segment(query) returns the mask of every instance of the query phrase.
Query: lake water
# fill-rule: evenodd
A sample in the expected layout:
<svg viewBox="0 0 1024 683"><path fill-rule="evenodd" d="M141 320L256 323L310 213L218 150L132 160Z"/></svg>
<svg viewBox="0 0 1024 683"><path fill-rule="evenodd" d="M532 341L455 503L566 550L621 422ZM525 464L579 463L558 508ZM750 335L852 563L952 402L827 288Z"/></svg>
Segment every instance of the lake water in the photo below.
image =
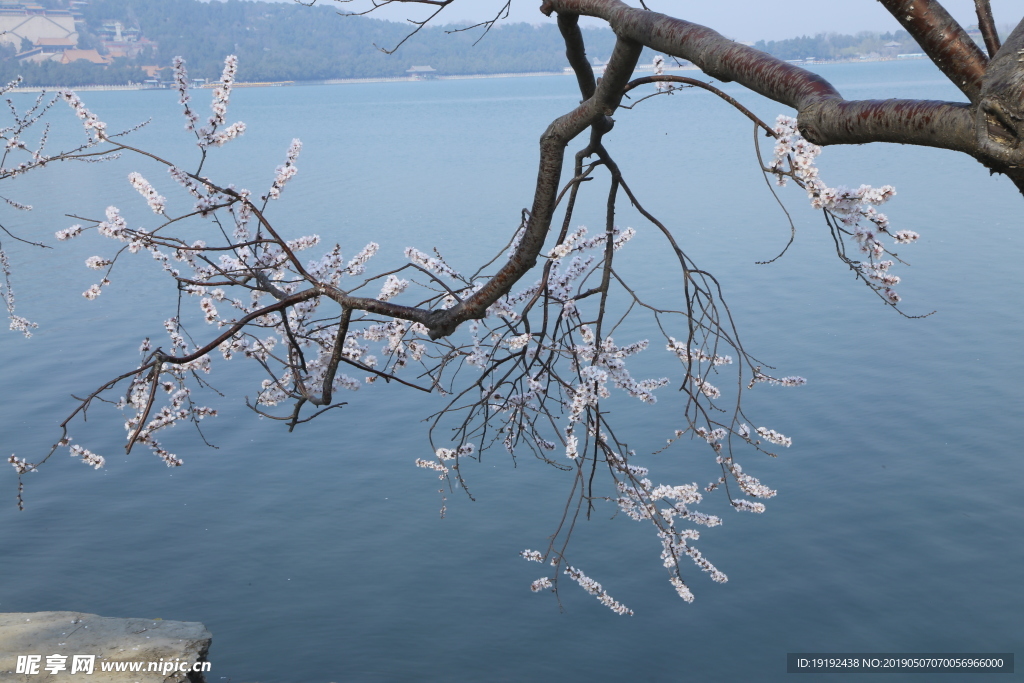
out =
<svg viewBox="0 0 1024 683"><path fill-rule="evenodd" d="M560 601L527 590L541 568L517 557L522 548L543 548L558 519L572 478L534 460L490 452L466 471L477 500L449 493L444 520L436 479L412 462L429 454L423 418L438 406L435 399L376 384L348 397L350 405L292 433L245 410L241 396L254 394L254 380L229 363L215 375L222 415L204 425L212 450L182 427L169 441L186 466L170 470L142 449L125 458L120 420L99 410L73 437L108 457L107 468L94 472L62 454L26 480L27 511L17 511L12 468L0 469L0 611L74 610L104 615L203 621L214 635L211 682L612 680L785 680L786 652L1013 652L1024 640L1024 505L1019 430L1024 418L1022 199L1011 184L956 153L891 145L826 149L819 162L828 184L894 184L899 193L885 208L895 226L921 233L900 270L905 311L925 319L902 319L854 281L836 257L823 221L793 186L780 193L798 225L796 243L782 260L763 266L787 241L790 230L757 169L747 121L705 92L685 91L621 112L607 144L647 207L667 222L694 259L718 276L751 353L810 382L795 391L760 387L749 396L748 411L795 440L776 460L747 456L743 464L779 493L763 516L722 511L726 524L704 532L698 546L731 580L722 586L691 570L694 604L680 602L667 582L651 530L607 511L577 530L573 560L637 614L620 618L573 585L563 585ZM353 254L371 239L382 243L380 263L399 262L405 246L435 247L467 270L507 241L530 200L540 132L579 100L571 78L539 77L238 90L228 118L247 122L247 134L215 155L208 174L255 190L267 187L293 136L305 142L299 170L271 217L287 235L318 233ZM0 333L3 456L39 457L53 441L74 394L90 390L133 360L142 336L159 337L169 295L149 258L128 263L96 302L80 297L96 277L81 262L110 245L87 236L44 253L3 242L11 253L20 313L41 323L32 340ZM163 176L135 158L92 167L61 166L11 182L4 195L36 205L31 215L4 213L4 226L41 239L74 222L63 213L96 216L113 203L139 223L152 216L123 178L137 168L172 194ZM192 156L172 92L87 92L85 102L113 128L155 119L132 138L137 145L180 158ZM955 89L927 62L819 66L847 98L959 98ZM619 222L639 228L621 263L645 291L672 293L662 276L663 248L653 229L624 207ZM668 399L653 407L622 403L638 452L651 453L679 425ZM707 482L709 450L689 444L648 459L660 480ZM725 86L768 121L784 111L780 106ZM578 222L601 225L602 190L594 187ZM78 133L61 109L57 143ZM615 338L627 342L652 333L642 326ZM965 681L971 677L949 673L928 680Z"/></svg>

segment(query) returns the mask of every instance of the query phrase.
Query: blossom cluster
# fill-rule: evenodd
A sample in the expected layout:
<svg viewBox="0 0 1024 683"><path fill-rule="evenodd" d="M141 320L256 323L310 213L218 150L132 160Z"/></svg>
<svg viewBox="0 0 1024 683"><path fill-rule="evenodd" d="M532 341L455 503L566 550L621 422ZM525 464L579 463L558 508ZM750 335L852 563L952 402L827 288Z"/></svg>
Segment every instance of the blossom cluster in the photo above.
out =
<svg viewBox="0 0 1024 683"><path fill-rule="evenodd" d="M652 65L653 65L655 75L660 76L664 74L664 67L665 61L663 55L656 55L653 59ZM660 92L670 91L672 87L671 83L659 81L655 85L657 90Z"/></svg>
<svg viewBox="0 0 1024 683"><path fill-rule="evenodd" d="M204 149L211 147L219 147L243 134L246 128L244 122L236 122L226 126L226 116L231 92L237 72L238 62L236 55L229 55L225 59L222 75L218 85L214 90L211 104L212 114L208 120L207 125L196 131L199 146ZM188 91L188 79L184 60L180 57L175 57L172 63L175 88L179 94L179 102L183 107L187 130L194 130L199 118L197 113L190 106L190 97Z"/></svg>
<svg viewBox="0 0 1024 683"><path fill-rule="evenodd" d="M180 385L186 373L192 370L202 370L209 373L209 356L204 356L193 363L174 366L165 365L164 371L176 377L177 381L164 381L157 386L170 397L155 413L149 412L155 398L151 393L155 389L148 378L136 376L131 383L127 394L117 403L117 407L134 409L134 414L128 417L124 425L130 439L147 446L170 467L182 466L183 460L166 450L155 437L158 432L171 427L183 420L192 420L197 422L207 416L215 416L217 411L209 407L193 405L190 396L190 389ZM79 456L91 465L102 466L89 461L85 452ZM76 454L73 447L72 456Z"/></svg>
<svg viewBox="0 0 1024 683"><path fill-rule="evenodd" d="M151 210L157 214L164 214L165 211L166 199L158 193L152 185L140 174L136 172L129 173L129 182L146 200Z"/></svg>
<svg viewBox="0 0 1024 683"><path fill-rule="evenodd" d="M822 151L820 147L806 140L799 131L796 119L786 116L778 116L774 130L776 137L774 156L767 168L777 176L779 185L785 185L787 177L792 177L807 193L813 208L823 210L836 219L844 232L851 235L868 262L860 265L859 270L866 276L866 280L888 303L897 304L902 298L891 288L900 278L885 273L891 263L879 269L877 262L887 251L880 238L884 234L890 235L897 244L909 244L917 240L920 235L908 229L890 233L888 217L874 208L888 201L896 193L891 184L876 188L868 185L852 188L842 186L830 187L821 179L815 161Z"/></svg>
<svg viewBox="0 0 1024 683"><path fill-rule="evenodd" d="M609 381L617 388L646 403L653 404L657 400L653 392L669 383L668 377L638 381L633 379L626 367L625 359L645 350L649 344L647 339L622 347L617 346L610 336L598 342L589 326L585 325L580 328L583 344L575 345L575 358L591 363L579 370L581 382L571 390L572 398L569 415L570 426L579 420L586 407L596 405L599 398L607 398L610 394L606 386Z"/></svg>
<svg viewBox="0 0 1024 683"><path fill-rule="evenodd" d="M98 119L98 117L86 108L84 104L77 94L69 90L61 90L59 94L69 105L73 110L78 118L83 121L83 125L90 140L99 141L106 138L106 124Z"/></svg>
<svg viewBox="0 0 1024 683"><path fill-rule="evenodd" d="M788 447L792 445L792 439L785 436L773 430L763 427L758 427L756 430L761 437L774 444Z"/></svg>
<svg viewBox="0 0 1024 683"><path fill-rule="evenodd" d="M770 385L786 387L796 387L805 385L807 381L804 377L798 376L790 376L779 378L774 377L764 374L758 369L754 374L749 386L751 388L758 383L766 383Z"/></svg>
<svg viewBox="0 0 1024 683"><path fill-rule="evenodd" d="M80 98L71 91L60 91L51 99L42 91L28 107L20 111L12 99L7 100L11 116L10 124L0 127L0 144L4 153L0 156L0 178L11 179L57 160L76 158L91 161L101 161L109 159L111 155L90 155L81 153L107 140L106 125L84 106ZM33 149L23 138L26 134L56 102L61 99L65 100L82 121L87 135L87 141L75 148L51 154L45 152L49 137L50 127L46 124ZM21 333L27 338L32 336L32 330L38 327L36 323L16 313L12 276L6 253L0 247L0 264L3 276L0 282L0 295L7 310L10 330ZM11 208L21 211L30 211L33 207L6 196L0 196L0 202ZM0 94L6 93L18 86L22 80L20 76L0 88ZM25 241L9 232L15 240Z"/></svg>
<svg viewBox="0 0 1024 683"><path fill-rule="evenodd" d="M585 590L596 598L604 605L617 614L633 616L634 612L630 609L610 596L603 588L601 584L586 575L580 570L570 565L566 565L564 569L564 573L574 580ZM534 582L535 586L539 582Z"/></svg>
<svg viewBox="0 0 1024 683"><path fill-rule="evenodd" d="M669 335L668 340L667 349L675 354L683 364L687 364L691 362L708 362L715 366L727 365L733 363L733 358L728 355L719 355L715 353L709 354L699 347L689 348L685 342L678 341L673 337Z"/></svg>
<svg viewBox="0 0 1024 683"><path fill-rule="evenodd" d="M18 458L13 454L8 459L8 461L19 475L33 471L37 471L35 465L26 461L25 459Z"/></svg>
<svg viewBox="0 0 1024 683"><path fill-rule="evenodd" d="M179 104L183 106L186 119L186 130L193 130L199 118L189 105L191 99L188 90L188 78L185 66L185 60L180 56L175 56L172 61L172 67L174 86L179 94Z"/></svg>
<svg viewBox="0 0 1024 683"><path fill-rule="evenodd" d="M412 247L405 248L405 257L411 262L425 269L435 275L448 277L457 280L462 277L438 255L436 257L432 257Z"/></svg>
<svg viewBox="0 0 1024 683"><path fill-rule="evenodd" d="M0 269L3 275L3 279L0 283L0 294L8 311L9 325L10 330L21 332L27 339L32 336L31 330L37 328L37 324L15 313L15 297L11 282L11 273L10 264L6 252L0 247Z"/></svg>
<svg viewBox="0 0 1024 683"><path fill-rule="evenodd" d="M78 445L72 445L70 448L70 456L80 458L83 463L93 467L95 469L99 469L103 467L105 463L105 459L101 456L94 453Z"/></svg>
<svg viewBox="0 0 1024 683"><path fill-rule="evenodd" d="M542 577L532 582L530 588L532 592L540 592L540 591L552 588L553 584L550 578L546 577Z"/></svg>
<svg viewBox="0 0 1024 683"><path fill-rule="evenodd" d="M300 140L296 138L291 141L287 154L285 164L277 167L274 181L265 198L272 199L278 199L285 185L297 172L297 168L295 164L301 150L302 144Z"/></svg>

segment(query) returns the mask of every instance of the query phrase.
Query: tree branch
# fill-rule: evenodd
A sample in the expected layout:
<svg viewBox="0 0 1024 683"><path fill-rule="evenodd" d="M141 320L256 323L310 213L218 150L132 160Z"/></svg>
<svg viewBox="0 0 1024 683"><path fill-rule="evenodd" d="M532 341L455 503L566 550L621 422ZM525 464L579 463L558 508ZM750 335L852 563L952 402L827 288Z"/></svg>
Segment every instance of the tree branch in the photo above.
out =
<svg viewBox="0 0 1024 683"><path fill-rule="evenodd" d="M566 57L577 78L580 90L584 99L588 99L594 95L596 88L596 81L594 73L586 54L582 33L578 25L578 15L568 14L559 14L557 20L559 29L566 45Z"/></svg>
<svg viewBox="0 0 1024 683"><path fill-rule="evenodd" d="M607 21L616 34L666 54L691 61L707 75L725 81L734 81L768 98L797 110L800 130L809 141L819 145L894 142L950 149L971 155L992 170L1014 177L1024 165L1024 124L1024 112L1018 112L1021 101L998 93L1023 91L1024 70L1006 46L1001 49L998 81L984 54L935 0L881 0L915 36L932 59L968 96L972 104L911 100L847 101L827 80L816 74L730 40L711 29L687 21L628 6L619 0L545 0L541 11L595 17ZM982 130L978 104L986 97L983 93L990 93L984 107L989 127L999 135ZM1016 49L1024 50L1024 35ZM1024 178L1018 184L1024 190Z"/></svg>
<svg viewBox="0 0 1024 683"><path fill-rule="evenodd" d="M976 11L978 18L978 26L983 36L990 59L994 59L1001 46L1000 41L993 17L989 0L975 0Z"/></svg>
<svg viewBox="0 0 1024 683"><path fill-rule="evenodd" d="M602 78L595 89L594 96L581 103L577 108L552 122L540 139L541 155L533 204L521 242L509 261L478 291L462 303L450 309L434 311L425 322L433 339L449 335L462 321L483 318L487 308L509 291L510 287L534 266L548 233L555 208L565 150L568 143L586 129L614 111L620 100L642 50L642 44L620 37L617 41Z"/></svg>
<svg viewBox="0 0 1024 683"><path fill-rule="evenodd" d="M982 51L961 26L954 20L940 3L935 0L878 0L917 41L923 50L948 78L975 104L980 98L981 86L988 60Z"/></svg>

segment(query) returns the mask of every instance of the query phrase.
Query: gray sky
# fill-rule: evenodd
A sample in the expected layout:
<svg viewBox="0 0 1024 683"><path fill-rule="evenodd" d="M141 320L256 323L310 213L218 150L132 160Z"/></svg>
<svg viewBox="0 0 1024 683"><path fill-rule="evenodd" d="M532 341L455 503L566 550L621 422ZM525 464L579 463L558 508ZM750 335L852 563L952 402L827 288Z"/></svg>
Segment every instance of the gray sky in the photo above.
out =
<svg viewBox="0 0 1024 683"><path fill-rule="evenodd" d="M775 40L824 32L853 33L861 31L887 31L900 29L898 23L882 7L877 0L744 0L647 0L648 7L654 10L706 25L731 38L742 41ZM483 20L492 16L504 4L504 0L459 0L447 8L440 16L446 22ZM991 0L997 25L1010 24L1015 26L1024 14L1024 4L1019 0ZM513 0L510 20L537 23L545 20L538 10L540 0ZM944 5L964 26L976 23L974 0L943 0ZM406 5L387 12L375 12L375 16L397 20L422 15L422 8ZM337 8L351 11L370 6L370 0L354 0L337 4ZM329 6L333 4L328 0L319 0L318 4ZM629 4L640 6L638 0L625 0Z"/></svg>

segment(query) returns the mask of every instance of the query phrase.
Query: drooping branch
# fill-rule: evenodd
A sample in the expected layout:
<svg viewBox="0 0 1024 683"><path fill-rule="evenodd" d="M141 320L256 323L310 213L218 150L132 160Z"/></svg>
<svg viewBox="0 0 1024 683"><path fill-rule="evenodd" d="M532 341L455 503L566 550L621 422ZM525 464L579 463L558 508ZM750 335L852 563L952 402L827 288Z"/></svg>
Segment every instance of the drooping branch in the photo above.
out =
<svg viewBox="0 0 1024 683"><path fill-rule="evenodd" d="M521 242L507 263L475 294L453 308L433 312L425 323L434 339L448 335L463 321L483 317L487 308L509 291L510 287L536 265L537 258L548 234L555 208L566 145L579 134L610 113L617 107L642 50L642 44L620 37L617 41L603 77L596 87L594 95L572 111L556 119L543 134L540 141L541 154L533 203Z"/></svg>
<svg viewBox="0 0 1024 683"><path fill-rule="evenodd" d="M771 444L788 447L792 440L745 417L738 393L759 383L800 386L802 377L770 378L744 349L718 281L685 254L669 228L644 209L602 141L626 92L645 79L630 82L643 43L620 34L602 80L595 82L574 14L564 14L559 23L584 101L549 126L540 139L540 161L532 207L510 244L512 254L494 277L481 274L496 258L467 279L449 266L435 249L436 259L409 247L410 264L348 286L379 246L372 242L345 266L338 243L320 259L306 262L296 254L320 243L315 234L287 241L263 213L293 174L301 142L294 140L270 190L255 204L251 194L178 169L159 157L122 145L123 149L169 167L176 182L196 199L193 211L169 217L164 198L138 173L130 180L160 219L155 230L132 230L113 206L95 226L98 233L126 244L110 259L90 257L88 267L110 269L121 254L148 250L174 280L180 293L198 297L206 324L216 324L219 334L204 345L195 342L180 311L163 324L173 344L169 353L157 348L136 368L80 401L76 414L123 379L133 378L117 408L130 410L128 448L144 443L171 467L183 462L161 446L154 436L177 421L198 421L214 410L193 404L190 391L208 385L196 372L209 372L213 351L252 358L269 375L251 408L262 416L285 421L292 428L345 403L333 401L334 388L358 389L360 380L336 373L343 362L390 381L409 359L423 364L429 389L455 394L455 377L467 365L482 371L439 415L467 417L454 430L456 448L435 448L435 460L416 459L416 464L464 487L458 460L500 440L511 456L522 444L559 469L576 471L566 509L546 554L524 550L524 558L553 564L619 614L631 612L568 562L566 551L575 521L598 500L612 502L631 519L651 522L662 544L662 559L678 595L692 602L679 565L685 554L718 583L727 580L690 542L697 534L676 524L717 526L722 520L687 507L702 502L697 484L655 486L611 420L603 401L614 387L647 404L656 401L654 391L671 383L668 377L634 380L624 361L649 347L647 338L623 345L611 338L634 309L652 314L676 366L687 402L674 436L702 442L713 452L716 477L703 490L723 488L733 509L759 513L776 493L741 468L732 450L743 444L767 455ZM776 129L780 146L768 171L844 204L819 206L850 219L832 229L834 238L850 235L878 259L886 250L871 234L887 232L885 216L867 208L884 202L892 188L837 191L806 174L816 153L803 145L792 118L781 117ZM646 303L613 267L614 255L636 232L615 227L618 190L664 235L678 259L681 279L668 295L683 305ZM875 118L865 129L877 138L904 121L886 119L884 103L845 102L826 81L782 62L762 60L781 77L767 86L795 99L813 119L817 107L835 106L831 119L849 118L851 131L824 131L838 139L861 132L852 121ZM599 166L610 173L603 234L588 237L584 226L567 235L577 191ZM390 302L411 284L395 276L408 268L428 276L427 295L408 307ZM188 241L174 232L181 221L199 216L213 222L216 245ZM734 359L721 350L737 354L734 408L710 380ZM590 139L577 154L573 177L563 185L561 175L567 144L590 128ZM894 283L887 260L866 265L844 259L865 278ZM64 422L60 445L97 468L103 459L69 440ZM509 290L545 258L542 279L514 295ZM540 256L558 208L565 212L556 246ZM923 103L916 120L969 106ZM759 54L742 48L739 65L757 74ZM469 344L443 339L468 320ZM273 416L260 407L292 402L289 416ZM367 343L385 341L383 373ZM611 296L618 285L628 294L623 315ZM385 277L376 299L356 294ZM557 585L557 575L533 582L534 592ZM722 46L712 31L695 27L715 50ZM8 461L21 474L36 467L13 456ZM756 119L728 95L707 84L700 84ZM564 446L565 461L543 455ZM595 478L603 468L610 475L603 488ZM216 122L201 140L217 140ZM870 232L855 227L862 218L873 224ZM322 409L304 417L300 413L309 404ZM227 213L234 224L231 236L222 219ZM94 285L84 295L95 299L101 285ZM255 336L259 329L273 331L265 340ZM680 340L670 335L674 328L686 333ZM148 337L139 352L151 351ZM886 288L893 305L900 298ZM179 74L186 103L184 71Z"/></svg>
<svg viewBox="0 0 1024 683"><path fill-rule="evenodd" d="M771 128L753 113L734 98L721 90L709 84L699 80L680 76L656 75L657 76L641 77L633 80L626 86L626 92L642 85L654 83L679 83L687 86L696 87L709 91L725 101L755 123L759 128L763 129L766 133L774 135Z"/></svg>

